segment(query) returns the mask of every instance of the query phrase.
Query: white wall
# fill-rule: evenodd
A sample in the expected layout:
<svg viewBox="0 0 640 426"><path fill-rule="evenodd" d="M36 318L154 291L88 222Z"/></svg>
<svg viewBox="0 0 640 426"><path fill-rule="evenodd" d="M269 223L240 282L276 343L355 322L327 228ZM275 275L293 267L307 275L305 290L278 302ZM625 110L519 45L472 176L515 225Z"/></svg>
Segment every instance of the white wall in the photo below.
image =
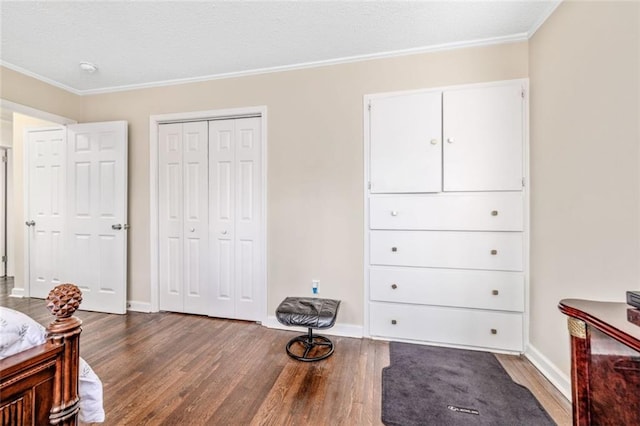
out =
<svg viewBox="0 0 640 426"><path fill-rule="evenodd" d="M564 2L530 40L531 131L531 322L530 339L532 347L568 376L570 363L568 335L565 318L557 309L558 302L564 298L625 301L625 290L640 289L640 39L640 2Z"/></svg>

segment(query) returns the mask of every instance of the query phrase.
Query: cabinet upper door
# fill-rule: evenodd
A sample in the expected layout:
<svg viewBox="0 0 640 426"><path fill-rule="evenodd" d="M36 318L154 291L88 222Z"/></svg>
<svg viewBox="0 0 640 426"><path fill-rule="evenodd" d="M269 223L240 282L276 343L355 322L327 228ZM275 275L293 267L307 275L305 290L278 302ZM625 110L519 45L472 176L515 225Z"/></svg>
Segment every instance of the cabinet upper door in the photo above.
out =
<svg viewBox="0 0 640 426"><path fill-rule="evenodd" d="M370 180L372 193L402 193L439 192L442 188L442 150L441 137L442 131L441 92L426 92L372 99L370 113Z"/></svg>
<svg viewBox="0 0 640 426"><path fill-rule="evenodd" d="M443 95L443 191L522 190L523 167L524 103L521 82L504 85L446 91Z"/></svg>

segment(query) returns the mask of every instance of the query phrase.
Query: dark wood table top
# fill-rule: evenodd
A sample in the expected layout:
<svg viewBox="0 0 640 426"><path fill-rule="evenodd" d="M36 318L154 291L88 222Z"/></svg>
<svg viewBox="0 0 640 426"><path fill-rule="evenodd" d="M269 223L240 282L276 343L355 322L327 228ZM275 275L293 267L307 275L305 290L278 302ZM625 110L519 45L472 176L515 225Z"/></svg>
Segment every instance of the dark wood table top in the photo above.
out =
<svg viewBox="0 0 640 426"><path fill-rule="evenodd" d="M640 310L633 307L623 302L609 302L575 299L562 299L559 304L560 311L569 316L583 321L589 325L596 328L602 332L636 350L640 351Z"/></svg>

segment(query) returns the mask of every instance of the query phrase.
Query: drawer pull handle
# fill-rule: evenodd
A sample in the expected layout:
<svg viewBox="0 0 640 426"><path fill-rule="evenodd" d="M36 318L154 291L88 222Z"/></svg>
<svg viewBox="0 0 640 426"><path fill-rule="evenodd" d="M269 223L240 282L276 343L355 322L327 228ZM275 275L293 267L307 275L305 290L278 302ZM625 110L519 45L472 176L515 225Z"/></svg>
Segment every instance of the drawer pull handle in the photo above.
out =
<svg viewBox="0 0 640 426"><path fill-rule="evenodd" d="M492 289L492 295L496 296L497 295L499 294L499 291L494 289L493 291Z"/></svg>
<svg viewBox="0 0 640 426"><path fill-rule="evenodd" d="M491 329L491 333L492 335L496 335L497 333L497 329Z"/></svg>
<svg viewBox="0 0 640 426"><path fill-rule="evenodd" d="M497 210L493 210L492 212L491 210L491 214L492 216L496 216L498 215L498 211Z"/></svg>
<svg viewBox="0 0 640 426"><path fill-rule="evenodd" d="M397 287L397 283L396 285L395 283L391 285L391 288L395 290L396 288L397 290L398 285Z"/></svg>
<svg viewBox="0 0 640 426"><path fill-rule="evenodd" d="M396 211L391 211L391 216L395 216L394 217L398 215L398 212Z"/></svg>
<svg viewBox="0 0 640 426"><path fill-rule="evenodd" d="M491 255L497 255L498 251L497 253L497 249L496 251L495 249L490 251Z"/></svg>
<svg viewBox="0 0 640 426"><path fill-rule="evenodd" d="M398 252L397 247L392 247L391 250L393 252L397 252L397 250Z"/></svg>
<svg viewBox="0 0 640 426"><path fill-rule="evenodd" d="M391 324L394 325L398 324L397 323L397 322L394 318L392 321L391 319Z"/></svg>

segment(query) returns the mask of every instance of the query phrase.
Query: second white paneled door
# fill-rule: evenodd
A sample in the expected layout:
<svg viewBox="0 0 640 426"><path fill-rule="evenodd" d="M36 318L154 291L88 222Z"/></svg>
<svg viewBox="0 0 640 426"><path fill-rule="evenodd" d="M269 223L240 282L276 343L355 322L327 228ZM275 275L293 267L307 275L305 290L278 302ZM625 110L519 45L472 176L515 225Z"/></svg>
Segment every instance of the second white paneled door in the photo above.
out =
<svg viewBox="0 0 640 426"><path fill-rule="evenodd" d="M212 316L249 320L259 320L263 300L260 283L262 255L261 250L262 173L261 166L261 119L255 117L230 120L211 121L209 125L210 150L209 155L210 170L209 175L211 240L211 254L213 293Z"/></svg>
<svg viewBox="0 0 640 426"><path fill-rule="evenodd" d="M231 119L163 124L159 124L159 309L164 310L246 320L261 320L264 306L262 259L262 158L261 117Z"/></svg>

